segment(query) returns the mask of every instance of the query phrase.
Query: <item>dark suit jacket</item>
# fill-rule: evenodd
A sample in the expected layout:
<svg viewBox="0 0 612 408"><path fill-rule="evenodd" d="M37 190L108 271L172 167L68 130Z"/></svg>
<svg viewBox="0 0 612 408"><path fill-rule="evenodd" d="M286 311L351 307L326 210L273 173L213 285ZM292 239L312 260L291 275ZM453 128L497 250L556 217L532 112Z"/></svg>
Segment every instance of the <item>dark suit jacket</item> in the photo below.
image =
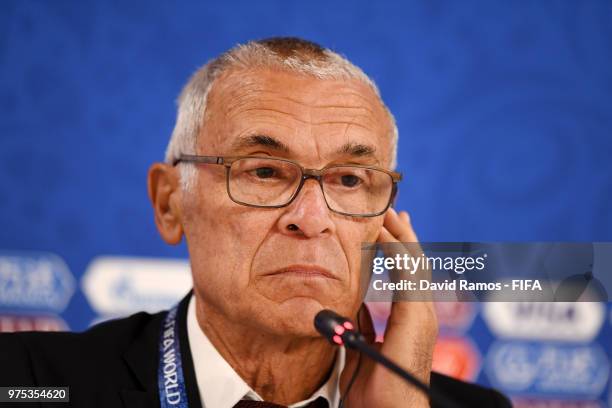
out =
<svg viewBox="0 0 612 408"><path fill-rule="evenodd" d="M159 407L157 378L158 358L158 344L161 326L166 313L162 312L152 315L142 312L129 317L99 324L82 333L48 333L28 332L9 334L0 334L0 386L70 386L70 403L39 404L13 403L7 405L21 408L46 406L61 407L127 407L132 408ZM432 373L431 386L468 407L510 407L508 400L496 391L455 380L437 373ZM192 358L187 340L186 317L189 294L179 304L177 319L183 369L190 407L201 407Z"/></svg>

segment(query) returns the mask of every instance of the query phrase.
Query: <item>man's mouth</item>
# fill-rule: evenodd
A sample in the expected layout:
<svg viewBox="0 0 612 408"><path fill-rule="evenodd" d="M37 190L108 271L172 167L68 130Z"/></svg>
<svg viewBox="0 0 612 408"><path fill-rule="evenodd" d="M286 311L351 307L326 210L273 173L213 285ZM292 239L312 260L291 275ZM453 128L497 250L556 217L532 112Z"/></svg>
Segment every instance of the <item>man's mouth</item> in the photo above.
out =
<svg viewBox="0 0 612 408"><path fill-rule="evenodd" d="M290 276L305 278L317 278L338 279L332 272L327 269L321 267L316 265L291 265L274 271L265 275L270 276L283 276L292 277Z"/></svg>

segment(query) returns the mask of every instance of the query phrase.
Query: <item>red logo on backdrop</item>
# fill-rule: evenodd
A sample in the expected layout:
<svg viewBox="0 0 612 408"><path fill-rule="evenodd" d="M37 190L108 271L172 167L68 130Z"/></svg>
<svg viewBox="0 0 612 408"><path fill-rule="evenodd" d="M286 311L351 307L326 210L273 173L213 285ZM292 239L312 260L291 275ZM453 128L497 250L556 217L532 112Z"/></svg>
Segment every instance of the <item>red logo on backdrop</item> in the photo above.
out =
<svg viewBox="0 0 612 408"><path fill-rule="evenodd" d="M10 332L33 331L64 331L69 329L65 321L59 317L55 316L35 316L13 315L0 315L0 332Z"/></svg>
<svg viewBox="0 0 612 408"><path fill-rule="evenodd" d="M437 341L434 349L433 362L433 370L449 376L463 380L471 381L475 380L480 369L480 355L472 343L468 339L456 337L440 337Z"/></svg>

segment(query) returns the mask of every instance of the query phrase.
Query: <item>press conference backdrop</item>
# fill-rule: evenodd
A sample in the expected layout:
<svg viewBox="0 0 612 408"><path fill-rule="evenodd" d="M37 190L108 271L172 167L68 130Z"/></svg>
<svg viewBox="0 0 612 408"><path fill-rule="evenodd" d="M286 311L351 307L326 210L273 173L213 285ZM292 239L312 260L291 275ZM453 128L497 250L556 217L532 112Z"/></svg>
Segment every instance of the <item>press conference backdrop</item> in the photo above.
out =
<svg viewBox="0 0 612 408"><path fill-rule="evenodd" d="M142 309L160 310L177 301L190 287L186 248L165 246L156 232L144 182L149 164L161 159L175 120L174 100L187 77L206 60L237 43L269 36L296 34L341 51L376 80L400 128L399 167L406 177L400 188L398 207L409 211L422 241L612 241L612 1L452 1L356 2L295 1L243 2L48 1L2 0L0 8L0 330L83 330L96 321ZM439 305L442 332L436 351L435 368L453 375L503 389L522 407L612 407L610 376L612 313L611 304L445 304ZM380 330L385 314L384 305L372 306Z"/></svg>

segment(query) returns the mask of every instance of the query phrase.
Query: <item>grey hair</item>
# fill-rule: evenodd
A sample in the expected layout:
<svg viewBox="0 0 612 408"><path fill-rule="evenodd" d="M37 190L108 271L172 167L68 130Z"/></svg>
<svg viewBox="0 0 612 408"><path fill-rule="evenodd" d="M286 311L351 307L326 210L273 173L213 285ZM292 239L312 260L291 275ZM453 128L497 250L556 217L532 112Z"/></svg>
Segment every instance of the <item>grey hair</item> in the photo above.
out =
<svg viewBox="0 0 612 408"><path fill-rule="evenodd" d="M177 120L165 154L165 163L173 164L182 154L196 154L197 139L205 119L208 95L216 79L230 69L250 69L264 67L284 68L289 71L313 76L320 79L348 80L356 79L368 85L376 94L389 117L392 127L391 142L392 140L391 165L392 170L396 168L398 132L394 117L382 100L377 86L362 70L340 55L315 43L298 38L280 37L249 42L235 47L208 62L194 73L183 89L177 101L178 107ZM195 179L195 166L181 165L181 184L185 190L189 190Z"/></svg>

